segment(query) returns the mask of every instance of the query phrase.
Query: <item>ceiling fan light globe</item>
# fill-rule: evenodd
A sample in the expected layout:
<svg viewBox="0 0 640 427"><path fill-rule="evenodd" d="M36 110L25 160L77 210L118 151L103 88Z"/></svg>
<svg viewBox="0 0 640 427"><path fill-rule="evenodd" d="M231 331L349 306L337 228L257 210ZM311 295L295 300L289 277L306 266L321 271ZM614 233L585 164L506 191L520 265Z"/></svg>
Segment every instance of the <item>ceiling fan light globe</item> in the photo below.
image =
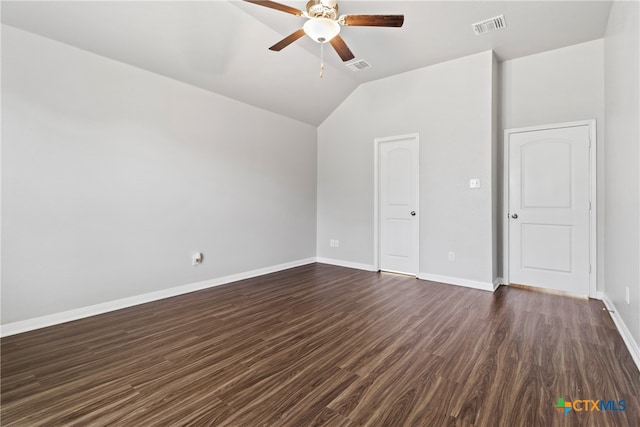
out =
<svg viewBox="0 0 640 427"><path fill-rule="evenodd" d="M303 26L304 31L310 38L319 43L327 42L340 33L340 26L336 21L326 18L319 17L309 19Z"/></svg>

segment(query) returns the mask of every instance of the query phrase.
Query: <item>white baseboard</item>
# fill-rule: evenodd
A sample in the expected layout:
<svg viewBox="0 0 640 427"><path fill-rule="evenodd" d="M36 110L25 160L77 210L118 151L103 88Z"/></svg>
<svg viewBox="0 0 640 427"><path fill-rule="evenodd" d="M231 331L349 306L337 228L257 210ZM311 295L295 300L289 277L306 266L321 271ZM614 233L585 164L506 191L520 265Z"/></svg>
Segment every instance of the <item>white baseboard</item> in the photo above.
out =
<svg viewBox="0 0 640 427"><path fill-rule="evenodd" d="M504 278L500 277L498 277L494 280L493 287L494 292L499 286L504 285L506 284Z"/></svg>
<svg viewBox="0 0 640 427"><path fill-rule="evenodd" d="M375 271L373 265L360 263L356 263L348 261L334 259L328 258L319 257L315 259L319 263L327 264L345 267L362 270L369 271Z"/></svg>
<svg viewBox="0 0 640 427"><path fill-rule="evenodd" d="M610 315L613 320L635 363L640 371L640 348L634 339L623 320L620 316L616 307L610 299L604 293L602 296L602 300L608 310Z"/></svg>
<svg viewBox="0 0 640 427"><path fill-rule="evenodd" d="M426 273L419 273L418 278L420 279L460 286L494 292L498 285L494 283L477 281L448 276L444 276Z"/></svg>
<svg viewBox="0 0 640 427"><path fill-rule="evenodd" d="M116 300L35 318L7 324L0 326L0 336L4 337L59 324L125 308L196 291L255 277L288 269L316 262L317 258L313 257L290 262L208 280L170 288L131 297Z"/></svg>

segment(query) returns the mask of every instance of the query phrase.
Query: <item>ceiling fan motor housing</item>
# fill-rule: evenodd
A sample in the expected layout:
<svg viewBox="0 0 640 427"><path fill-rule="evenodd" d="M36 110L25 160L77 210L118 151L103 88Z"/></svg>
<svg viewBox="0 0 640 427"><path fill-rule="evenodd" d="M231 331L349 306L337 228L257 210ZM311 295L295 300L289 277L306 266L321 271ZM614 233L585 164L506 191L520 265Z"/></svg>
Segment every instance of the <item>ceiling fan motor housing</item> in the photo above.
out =
<svg viewBox="0 0 640 427"><path fill-rule="evenodd" d="M307 11L307 15L312 18L322 17L334 20L336 20L338 16L338 9L337 0L309 0L306 6Z"/></svg>

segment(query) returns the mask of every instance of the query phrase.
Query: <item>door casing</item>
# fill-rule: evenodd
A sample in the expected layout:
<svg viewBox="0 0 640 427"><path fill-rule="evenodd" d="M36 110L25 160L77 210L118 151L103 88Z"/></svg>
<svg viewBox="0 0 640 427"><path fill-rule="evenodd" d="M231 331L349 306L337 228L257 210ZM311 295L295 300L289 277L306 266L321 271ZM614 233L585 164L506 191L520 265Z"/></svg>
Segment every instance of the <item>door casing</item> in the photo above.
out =
<svg viewBox="0 0 640 427"><path fill-rule="evenodd" d="M416 141L418 156L420 146L418 133L378 138L374 138L374 243L374 253L373 262L374 271L380 271L380 179L380 147L382 143L412 139ZM416 172L416 186L417 190L416 199L416 205L418 224L417 249L416 255L417 259L414 273L417 277L419 273L420 253L420 209L419 197L420 193L419 188L420 179L419 160L418 163L418 169Z"/></svg>
<svg viewBox="0 0 640 427"><path fill-rule="evenodd" d="M588 126L590 142L589 147L589 193L590 197L589 228L589 261L590 265L589 278L589 297L597 298L597 208L596 157L596 119L588 120L510 129L504 131L503 197L503 277L506 285L510 284L509 271L509 258L510 254L509 237L510 224L509 217L510 196L509 179L510 168L509 161L509 139L511 134L544 130L549 130L580 126Z"/></svg>

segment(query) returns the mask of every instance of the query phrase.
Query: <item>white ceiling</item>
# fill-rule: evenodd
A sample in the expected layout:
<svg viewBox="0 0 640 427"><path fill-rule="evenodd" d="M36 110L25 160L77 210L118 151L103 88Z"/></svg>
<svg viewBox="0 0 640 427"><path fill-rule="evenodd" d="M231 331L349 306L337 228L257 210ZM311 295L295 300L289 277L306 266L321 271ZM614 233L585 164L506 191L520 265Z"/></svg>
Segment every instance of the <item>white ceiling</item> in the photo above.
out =
<svg viewBox="0 0 640 427"><path fill-rule="evenodd" d="M347 69L328 44L325 50L325 78L319 79L319 45L306 37L279 52L268 51L268 47L302 26L303 18L237 0L212 1L68 1L2 1L2 22L119 61L181 81L317 126L361 83L475 53L493 49L502 61L603 37L611 1L486 1L341 1L339 14L405 14L405 25L401 28L343 27L340 33L358 59L364 59L373 67L356 73ZM470 24L504 13L507 26L505 30L475 37ZM305 1L283 0L282 3L304 10Z"/></svg>

